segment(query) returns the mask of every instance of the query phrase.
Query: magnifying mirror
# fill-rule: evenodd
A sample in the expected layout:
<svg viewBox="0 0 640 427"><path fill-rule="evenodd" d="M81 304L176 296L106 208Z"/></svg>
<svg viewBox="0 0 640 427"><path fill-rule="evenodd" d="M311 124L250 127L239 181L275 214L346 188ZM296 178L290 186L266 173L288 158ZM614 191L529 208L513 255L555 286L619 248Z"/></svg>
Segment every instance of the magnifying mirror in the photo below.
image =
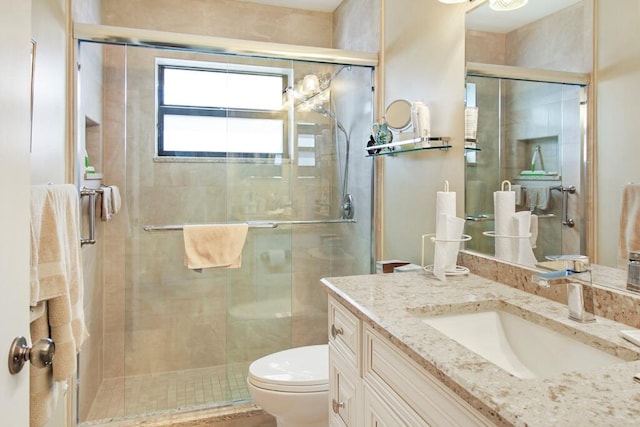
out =
<svg viewBox="0 0 640 427"><path fill-rule="evenodd" d="M392 129L396 131L402 131L408 128L411 124L411 104L408 100L399 99L390 103L387 108L385 114L387 124Z"/></svg>

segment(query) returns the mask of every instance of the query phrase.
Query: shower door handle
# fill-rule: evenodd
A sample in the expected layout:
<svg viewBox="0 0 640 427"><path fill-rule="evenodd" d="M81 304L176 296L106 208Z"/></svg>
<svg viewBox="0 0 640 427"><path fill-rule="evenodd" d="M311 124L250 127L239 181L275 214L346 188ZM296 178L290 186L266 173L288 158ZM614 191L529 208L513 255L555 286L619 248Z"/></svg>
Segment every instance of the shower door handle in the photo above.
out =
<svg viewBox="0 0 640 427"><path fill-rule="evenodd" d="M568 187L562 187L561 192L562 190L562 224L571 228L575 227L575 222L572 218L568 218L568 198L569 194L574 194L576 191L576 187L572 185Z"/></svg>

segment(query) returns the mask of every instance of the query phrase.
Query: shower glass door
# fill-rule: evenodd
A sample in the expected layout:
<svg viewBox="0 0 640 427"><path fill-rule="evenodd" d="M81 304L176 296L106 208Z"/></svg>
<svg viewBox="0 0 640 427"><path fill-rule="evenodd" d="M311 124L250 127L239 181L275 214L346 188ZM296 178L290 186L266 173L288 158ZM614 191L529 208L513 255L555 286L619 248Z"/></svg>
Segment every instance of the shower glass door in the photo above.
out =
<svg viewBox="0 0 640 427"><path fill-rule="evenodd" d="M140 418L188 410L226 406L251 400L245 384L248 365L261 356L288 348L327 342L327 299L318 282L323 277L371 273L372 164L363 154L372 121L372 68L226 55L171 49L81 43L80 47L81 61L78 120L88 152L105 185L117 185L122 195L122 210L109 221L99 221L98 244L90 249L102 263L99 268L105 283L96 286L89 309L94 329L91 353L101 357L80 360L82 383L78 404L80 422L119 418ZM188 270L184 265L183 234L167 225L246 223L250 224L239 269ZM279 82L279 106L243 104L247 94L261 93L265 85L254 86L248 75ZM170 79L183 72L200 85L190 99L184 87L171 95ZM221 88L205 93L211 80L219 78L234 90L223 100ZM341 208L348 192L354 201L351 220ZM242 85L231 82L240 77Z"/></svg>

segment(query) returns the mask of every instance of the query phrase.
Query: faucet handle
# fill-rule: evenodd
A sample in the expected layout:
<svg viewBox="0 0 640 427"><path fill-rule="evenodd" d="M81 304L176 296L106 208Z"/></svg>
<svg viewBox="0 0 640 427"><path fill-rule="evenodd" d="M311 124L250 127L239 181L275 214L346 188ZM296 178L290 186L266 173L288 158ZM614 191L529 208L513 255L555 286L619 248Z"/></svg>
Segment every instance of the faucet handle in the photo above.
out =
<svg viewBox="0 0 640 427"><path fill-rule="evenodd" d="M590 264L589 258L586 256L579 256L579 257L566 260L566 269L571 271L575 273L579 273L584 272L589 270Z"/></svg>
<svg viewBox="0 0 640 427"><path fill-rule="evenodd" d="M579 273L583 272L588 271L590 265L590 261L588 256L582 255L552 255L545 257L549 260L562 262L563 260L565 265L565 270L570 271L573 273Z"/></svg>

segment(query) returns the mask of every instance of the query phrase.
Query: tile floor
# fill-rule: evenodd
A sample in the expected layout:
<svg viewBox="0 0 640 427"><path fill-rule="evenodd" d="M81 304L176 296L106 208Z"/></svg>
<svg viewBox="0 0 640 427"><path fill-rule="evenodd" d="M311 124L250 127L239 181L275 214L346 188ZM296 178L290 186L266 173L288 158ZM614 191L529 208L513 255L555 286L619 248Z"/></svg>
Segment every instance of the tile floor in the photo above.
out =
<svg viewBox="0 0 640 427"><path fill-rule="evenodd" d="M80 421L90 423L101 420L124 418L133 418L146 415L225 405L250 400L250 396L246 384L247 363L213 367L109 379L103 381L86 420Z"/></svg>

